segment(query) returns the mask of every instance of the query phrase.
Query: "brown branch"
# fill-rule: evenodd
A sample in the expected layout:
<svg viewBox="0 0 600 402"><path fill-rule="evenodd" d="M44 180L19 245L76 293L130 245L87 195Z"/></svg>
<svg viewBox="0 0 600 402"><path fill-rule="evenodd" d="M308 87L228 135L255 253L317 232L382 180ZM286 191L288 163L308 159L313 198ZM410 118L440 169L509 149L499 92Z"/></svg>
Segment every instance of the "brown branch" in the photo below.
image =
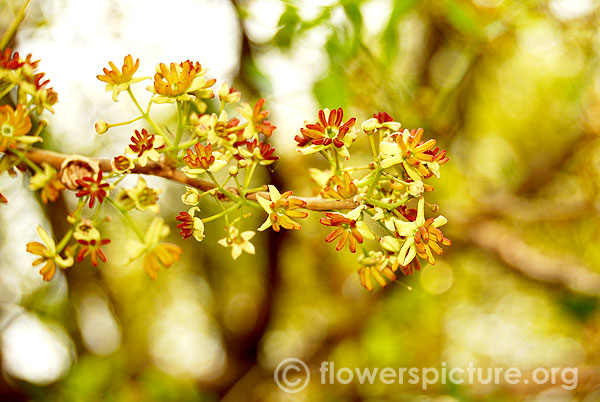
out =
<svg viewBox="0 0 600 402"><path fill-rule="evenodd" d="M472 225L467 234L469 240L483 249L495 253L504 263L525 275L538 281L563 285L574 291L590 295L600 295L600 274L571 256L553 255L543 253L523 240L513 231L501 224L489 221Z"/></svg>
<svg viewBox="0 0 600 402"><path fill-rule="evenodd" d="M131 172L138 174L150 175L160 177L193 187L203 191L209 191L215 189L214 183L206 180L188 177L180 170L163 162L150 162L144 167L136 165ZM351 199L342 200L326 199L318 197L292 197L305 201L306 203L305 209L317 211L339 210L356 208L360 203ZM39 164L46 162L56 169L59 170L63 162L69 155L38 149L32 149L27 153L27 157L34 163ZM99 159L87 158L98 162L101 170L105 172L112 171L110 159ZM258 194L269 200L269 194L266 192L255 192L247 194L247 198L255 201ZM237 188L228 188L227 190L233 193L238 194Z"/></svg>

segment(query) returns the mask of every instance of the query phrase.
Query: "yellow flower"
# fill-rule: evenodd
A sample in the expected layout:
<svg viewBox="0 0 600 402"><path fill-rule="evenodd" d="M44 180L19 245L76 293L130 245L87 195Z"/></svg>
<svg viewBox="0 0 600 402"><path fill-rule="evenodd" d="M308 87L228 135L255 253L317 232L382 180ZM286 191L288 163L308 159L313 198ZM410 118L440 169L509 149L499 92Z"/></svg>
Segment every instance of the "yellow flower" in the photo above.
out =
<svg viewBox="0 0 600 402"><path fill-rule="evenodd" d="M144 267L145 271L151 279L155 280L161 265L165 268L170 268L175 262L179 260L182 252L181 248L174 244L168 243L160 243L160 240L168 236L170 229L164 222L162 218L156 216L150 225L146 233L144 242L136 241L130 241L129 246L130 262L144 255Z"/></svg>
<svg viewBox="0 0 600 402"><path fill-rule="evenodd" d="M59 255L56 250L56 245L54 241L41 226L38 225L37 232L43 243L35 242L31 242L27 244L27 251L32 254L39 256L32 264L34 266L45 263L44 267L39 271L45 281L49 281L54 277L56 270L56 263L62 268L67 268L73 265L73 257L71 256L65 259Z"/></svg>
<svg viewBox="0 0 600 402"><path fill-rule="evenodd" d="M139 59L136 59L135 64L131 55L125 56L123 65L120 72L113 62L109 60L109 65L112 69L103 68L104 74L96 77L101 81L106 82L106 91L112 91L112 99L116 102L120 92L128 90L132 84L139 82L148 78L146 77L133 78L133 76L139 67Z"/></svg>
<svg viewBox="0 0 600 402"><path fill-rule="evenodd" d="M186 193L182 195L181 199L183 203L190 206L194 206L198 204L199 203L200 193L196 188L188 186L186 186Z"/></svg>
<svg viewBox="0 0 600 402"><path fill-rule="evenodd" d="M265 102L265 98L260 98L253 108L248 104L244 103L238 108L238 112L245 118L247 119L248 123L244 130L243 135L244 140L253 138L259 134L262 134L267 137L271 136L276 128L270 121L266 120L270 113L268 110L262 110Z"/></svg>
<svg viewBox="0 0 600 402"><path fill-rule="evenodd" d="M244 251L249 254L255 254L255 247L250 241L255 235L255 231L245 231L240 233L237 227L231 225L228 230L228 233L226 237L219 240L218 243L225 247L231 247L231 254L233 259L236 260L242 253Z"/></svg>
<svg viewBox="0 0 600 402"><path fill-rule="evenodd" d="M169 66L161 62L156 68L157 72L154 76L154 86L148 88L159 94L152 99L157 103L172 103L177 100L184 101L192 101L198 98L210 98L214 97L213 91L209 89L216 81L216 79L206 80L204 76L208 70L202 68L201 63L188 61L177 64L172 62Z"/></svg>
<svg viewBox="0 0 600 402"><path fill-rule="evenodd" d="M141 134L138 130L134 130L134 135L130 138L132 142L125 150L125 154L133 154L137 155L137 161L138 165L143 167L147 165L148 160L157 161L160 159L160 153L157 151L164 146L164 140L162 136L158 135L150 135L146 129L142 129Z"/></svg>
<svg viewBox="0 0 600 402"><path fill-rule="evenodd" d="M31 144L42 140L41 138L36 136L27 136L32 127L31 120L24 105L18 104L16 110L9 105L4 105L0 106L0 152L4 152L10 148L16 148L20 143L27 144Z"/></svg>
<svg viewBox="0 0 600 402"><path fill-rule="evenodd" d="M159 213L159 208L158 201L159 195L162 191L162 189L156 189L148 187L145 179L140 176L137 182L136 187L132 188L126 188L121 191L118 198L122 205L129 209L134 207L140 211L151 211L155 213Z"/></svg>
<svg viewBox="0 0 600 402"><path fill-rule="evenodd" d="M209 143L205 146L197 142L194 146L196 153L193 152L192 149L188 149L183 159L187 166L184 166L182 170L188 177L195 178L206 171L213 172L217 171L226 166L228 162L222 159L223 155L217 151L213 152L212 148L212 144Z"/></svg>
<svg viewBox="0 0 600 402"><path fill-rule="evenodd" d="M447 219L441 215L434 219L432 218L425 220L424 215L424 199L422 198L418 202L417 216L415 222L408 222L394 219L394 225L398 235L405 238L401 248L399 247L400 241L388 236L383 241L382 246L389 250L398 251L398 263L403 266L407 266L417 255L422 258L427 259L431 264L435 264L435 260L432 251L439 255L443 252L439 244L446 245L451 245L450 240L444 237L442 232L438 228L446 223Z"/></svg>
<svg viewBox="0 0 600 402"><path fill-rule="evenodd" d="M381 141L380 146L381 167L386 168L393 166L397 164L402 164L409 176L415 181L420 180L424 177L428 177L430 173L426 166L434 161L434 157L431 150L437 142L433 139L421 142L423 131L423 128L412 132L406 129L401 133L395 133L388 139Z"/></svg>
<svg viewBox="0 0 600 402"><path fill-rule="evenodd" d="M218 92L219 99L223 102L228 103L238 103L241 97L241 93L234 88L228 86L226 82L223 82Z"/></svg>
<svg viewBox="0 0 600 402"><path fill-rule="evenodd" d="M131 159L124 155L116 155L111 161L111 167L113 172L120 173L124 173L129 171L135 167L135 165Z"/></svg>
<svg viewBox="0 0 600 402"><path fill-rule="evenodd" d="M373 278L382 287L386 286L388 281L392 282L396 280L396 276L394 273L395 269L391 263L389 255L385 255L381 252L370 251L367 256L363 255L359 256L359 262L361 266L358 271L361 284L370 292L373 290Z"/></svg>
<svg viewBox="0 0 600 402"><path fill-rule="evenodd" d="M32 191L41 190L40 197L43 203L46 204L50 201L52 202L56 200L60 194L61 191L65 189L65 187L60 180L55 169L47 163L42 162L43 171L37 172L31 177L29 186Z"/></svg>
<svg viewBox="0 0 600 402"><path fill-rule="evenodd" d="M401 124L398 122L393 121L393 117L385 112L381 112L377 113L374 113L374 117L369 119L362 123L361 127L364 132L368 135L372 134L378 129L386 129L395 132L400 130Z"/></svg>
<svg viewBox="0 0 600 402"><path fill-rule="evenodd" d="M269 185L270 201L258 195L256 199L267 213L268 217L258 230L263 231L272 226L277 233L281 227L290 230L298 230L303 229L301 225L291 218L307 218L308 212L298 211L296 209L306 206L306 202L296 198L289 198L292 194L291 190L281 195L275 186Z"/></svg>
<svg viewBox="0 0 600 402"><path fill-rule="evenodd" d="M193 236L199 243L203 240L205 236L204 231L204 224L200 218L194 216L195 212L199 211L199 207L193 207L187 212L179 212L179 216L175 218L181 222L176 226L181 229L180 235L185 239L193 235Z"/></svg>

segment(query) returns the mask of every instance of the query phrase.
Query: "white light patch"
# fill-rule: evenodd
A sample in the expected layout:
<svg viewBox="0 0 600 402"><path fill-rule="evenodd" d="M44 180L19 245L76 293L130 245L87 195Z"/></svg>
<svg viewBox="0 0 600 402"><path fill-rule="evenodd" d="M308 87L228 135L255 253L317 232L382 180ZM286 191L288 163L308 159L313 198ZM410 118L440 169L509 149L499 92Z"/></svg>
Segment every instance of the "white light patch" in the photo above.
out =
<svg viewBox="0 0 600 402"><path fill-rule="evenodd" d="M275 0L258 0L256 1L252 1L248 6L248 18L244 20L246 31L250 39L255 42L260 43L268 41L273 38L279 28L278 25L279 19L285 8L281 1Z"/></svg>
<svg viewBox="0 0 600 402"><path fill-rule="evenodd" d="M565 21L583 17L589 15L595 8L594 4L592 0L554 0L550 2L549 7L552 14L559 19Z"/></svg>
<svg viewBox="0 0 600 402"><path fill-rule="evenodd" d="M124 56L128 54L140 59L140 67L136 76L154 76L156 64L160 62L168 63L188 60L197 61L209 69L208 76L221 79L229 78L235 73L240 51L240 32L237 26L235 12L230 2L214 1L180 0L167 3L160 0L137 0L113 2L85 2L74 0L65 0L61 6L44 10L47 24L41 29L22 29L18 34L19 49L22 54L33 53L34 59L41 59L40 68L51 81L50 85L58 92L59 102L55 107L55 114L46 116L58 146L65 152L89 152L90 145L101 145L94 129L94 122L101 119L114 123L131 119L138 113L126 93L122 93L117 104L112 102L110 93L104 91L105 84L95 78L111 60L121 69ZM144 94L140 101L144 108L150 93L144 90L151 80L137 84L136 93ZM126 139L132 134L132 125L122 129L111 129L108 133L128 132L119 137ZM141 128L138 122L133 127Z"/></svg>
<svg viewBox="0 0 600 402"><path fill-rule="evenodd" d="M150 352L158 368L171 375L189 377L196 379L209 380L219 377L224 371L226 364L226 358L219 332L215 325L211 323L206 313L198 304L184 299L165 309L162 315L154 324L149 333L149 340Z"/></svg>
<svg viewBox="0 0 600 402"><path fill-rule="evenodd" d="M94 353L102 355L106 355L112 353L120 346L121 340L121 331L112 313L103 298L96 294L89 294L81 301L78 311L78 317L82 335L85 344L88 349Z"/></svg>
<svg viewBox="0 0 600 402"><path fill-rule="evenodd" d="M364 27L366 31L367 37L373 37L380 34L386 26L390 16L390 11L392 8L391 0L372 0L364 3L361 7L361 11L364 21Z"/></svg>
<svg viewBox="0 0 600 402"><path fill-rule="evenodd" d="M72 363L73 355L73 344L62 328L42 322L37 316L27 313L16 318L6 329L2 334L2 360L4 368L11 376L41 385L50 383L59 379L66 373Z"/></svg>

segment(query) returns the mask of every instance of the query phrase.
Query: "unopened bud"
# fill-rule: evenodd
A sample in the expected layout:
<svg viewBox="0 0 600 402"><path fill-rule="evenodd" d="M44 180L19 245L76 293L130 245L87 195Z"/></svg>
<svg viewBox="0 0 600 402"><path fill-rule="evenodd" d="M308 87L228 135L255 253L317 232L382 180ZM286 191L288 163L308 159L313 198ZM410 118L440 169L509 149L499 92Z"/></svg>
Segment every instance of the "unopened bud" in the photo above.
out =
<svg viewBox="0 0 600 402"><path fill-rule="evenodd" d="M243 160L238 161L238 164L239 168L244 168L248 165L247 164L246 160L242 159Z"/></svg>
<svg viewBox="0 0 600 402"><path fill-rule="evenodd" d="M95 129L97 133L97 134L101 135L107 132L109 128L109 126L107 122L103 120L98 120L95 124Z"/></svg>
<svg viewBox="0 0 600 402"><path fill-rule="evenodd" d="M362 123L361 127L363 131L367 134L371 134L378 128L379 124L378 120L375 118L370 118Z"/></svg>
<svg viewBox="0 0 600 402"><path fill-rule="evenodd" d="M232 176L237 176L238 174L238 167L236 166L230 166L229 169L229 175Z"/></svg>
<svg viewBox="0 0 600 402"><path fill-rule="evenodd" d="M423 182L420 180L412 182L408 185L408 190L409 194L415 197L420 197L423 193L425 190Z"/></svg>

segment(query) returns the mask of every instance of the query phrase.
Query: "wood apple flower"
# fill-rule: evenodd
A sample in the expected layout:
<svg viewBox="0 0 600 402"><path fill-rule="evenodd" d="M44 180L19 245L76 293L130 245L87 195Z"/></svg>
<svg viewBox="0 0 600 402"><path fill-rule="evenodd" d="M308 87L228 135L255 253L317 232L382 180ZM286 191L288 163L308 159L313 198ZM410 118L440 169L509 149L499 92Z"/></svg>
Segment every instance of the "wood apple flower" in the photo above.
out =
<svg viewBox="0 0 600 402"><path fill-rule="evenodd" d="M125 153L137 155L137 162L141 167L147 166L148 160L157 161L160 159L160 155L158 151L164 146L164 140L162 136L150 135L146 129L142 129L141 132L137 130L134 130L134 134L130 139L132 143L125 149Z"/></svg>
<svg viewBox="0 0 600 402"><path fill-rule="evenodd" d="M26 145L41 141L40 137L27 135L30 131L32 127L31 120L24 105L19 104L15 110L9 105L4 105L0 106L0 152L4 152L8 149L12 149L16 148L20 145Z"/></svg>
<svg viewBox="0 0 600 402"><path fill-rule="evenodd" d="M190 149L187 150L183 159L187 166L182 169L187 176L194 178L207 171L214 172L219 170L227 165L227 161L222 159L221 160L222 154L218 152L213 152L212 144L209 143L207 146L198 143L194 145L195 153Z"/></svg>
<svg viewBox="0 0 600 402"><path fill-rule="evenodd" d="M97 76L98 80L102 81L106 83L106 92L112 92L112 99L116 102L120 93L120 92L128 90L132 84L147 79L147 77L132 78L133 76L139 68L139 58L134 62L131 55L125 56L122 68L119 70L113 62L109 61L110 69L104 68L103 69L104 74Z"/></svg>
<svg viewBox="0 0 600 402"><path fill-rule="evenodd" d="M99 203L102 203L107 194L106 190L111 184L102 181L103 173L102 171L99 171L95 179L92 177L85 177L81 180L77 180L77 184L80 186L80 190L76 194L77 197L89 196L89 208L93 208L93 207L97 198Z"/></svg>
<svg viewBox="0 0 600 402"><path fill-rule="evenodd" d="M356 121L355 117L351 118L343 124L343 110L341 107L330 111L327 109L319 110L317 123L308 123L300 130L302 135L295 136L295 140L299 147L306 147L310 145L327 146L331 144L338 148L348 145L344 140L347 133L354 125ZM328 119L325 115L329 113Z"/></svg>
<svg viewBox="0 0 600 402"><path fill-rule="evenodd" d="M276 128L270 121L266 120L270 112L267 110L262 110L265 102L265 98L260 98L252 109L249 104L245 103L238 109L241 115L247 119L248 124L244 131L244 138L249 140L258 135L258 134L262 134L267 137L271 136Z"/></svg>
<svg viewBox="0 0 600 402"><path fill-rule="evenodd" d="M302 226L291 218L306 218L309 213L296 210L306 206L306 202L296 198L290 198L292 192L290 191L280 194L276 187L270 185L268 186L270 197L269 201L258 194L257 200L262 207L267 212L268 216L267 220L257 229L262 232L271 226L277 233L281 227L290 230L301 230Z"/></svg>
<svg viewBox="0 0 600 402"><path fill-rule="evenodd" d="M43 243L35 242L31 242L27 244L27 251L32 254L39 256L32 264L34 266L45 264L40 271L39 271L45 281L49 281L54 277L56 270L56 265L58 265L62 268L67 268L73 265L73 257L63 258L56 249L56 245L54 241L42 227L38 225L37 232Z"/></svg>

